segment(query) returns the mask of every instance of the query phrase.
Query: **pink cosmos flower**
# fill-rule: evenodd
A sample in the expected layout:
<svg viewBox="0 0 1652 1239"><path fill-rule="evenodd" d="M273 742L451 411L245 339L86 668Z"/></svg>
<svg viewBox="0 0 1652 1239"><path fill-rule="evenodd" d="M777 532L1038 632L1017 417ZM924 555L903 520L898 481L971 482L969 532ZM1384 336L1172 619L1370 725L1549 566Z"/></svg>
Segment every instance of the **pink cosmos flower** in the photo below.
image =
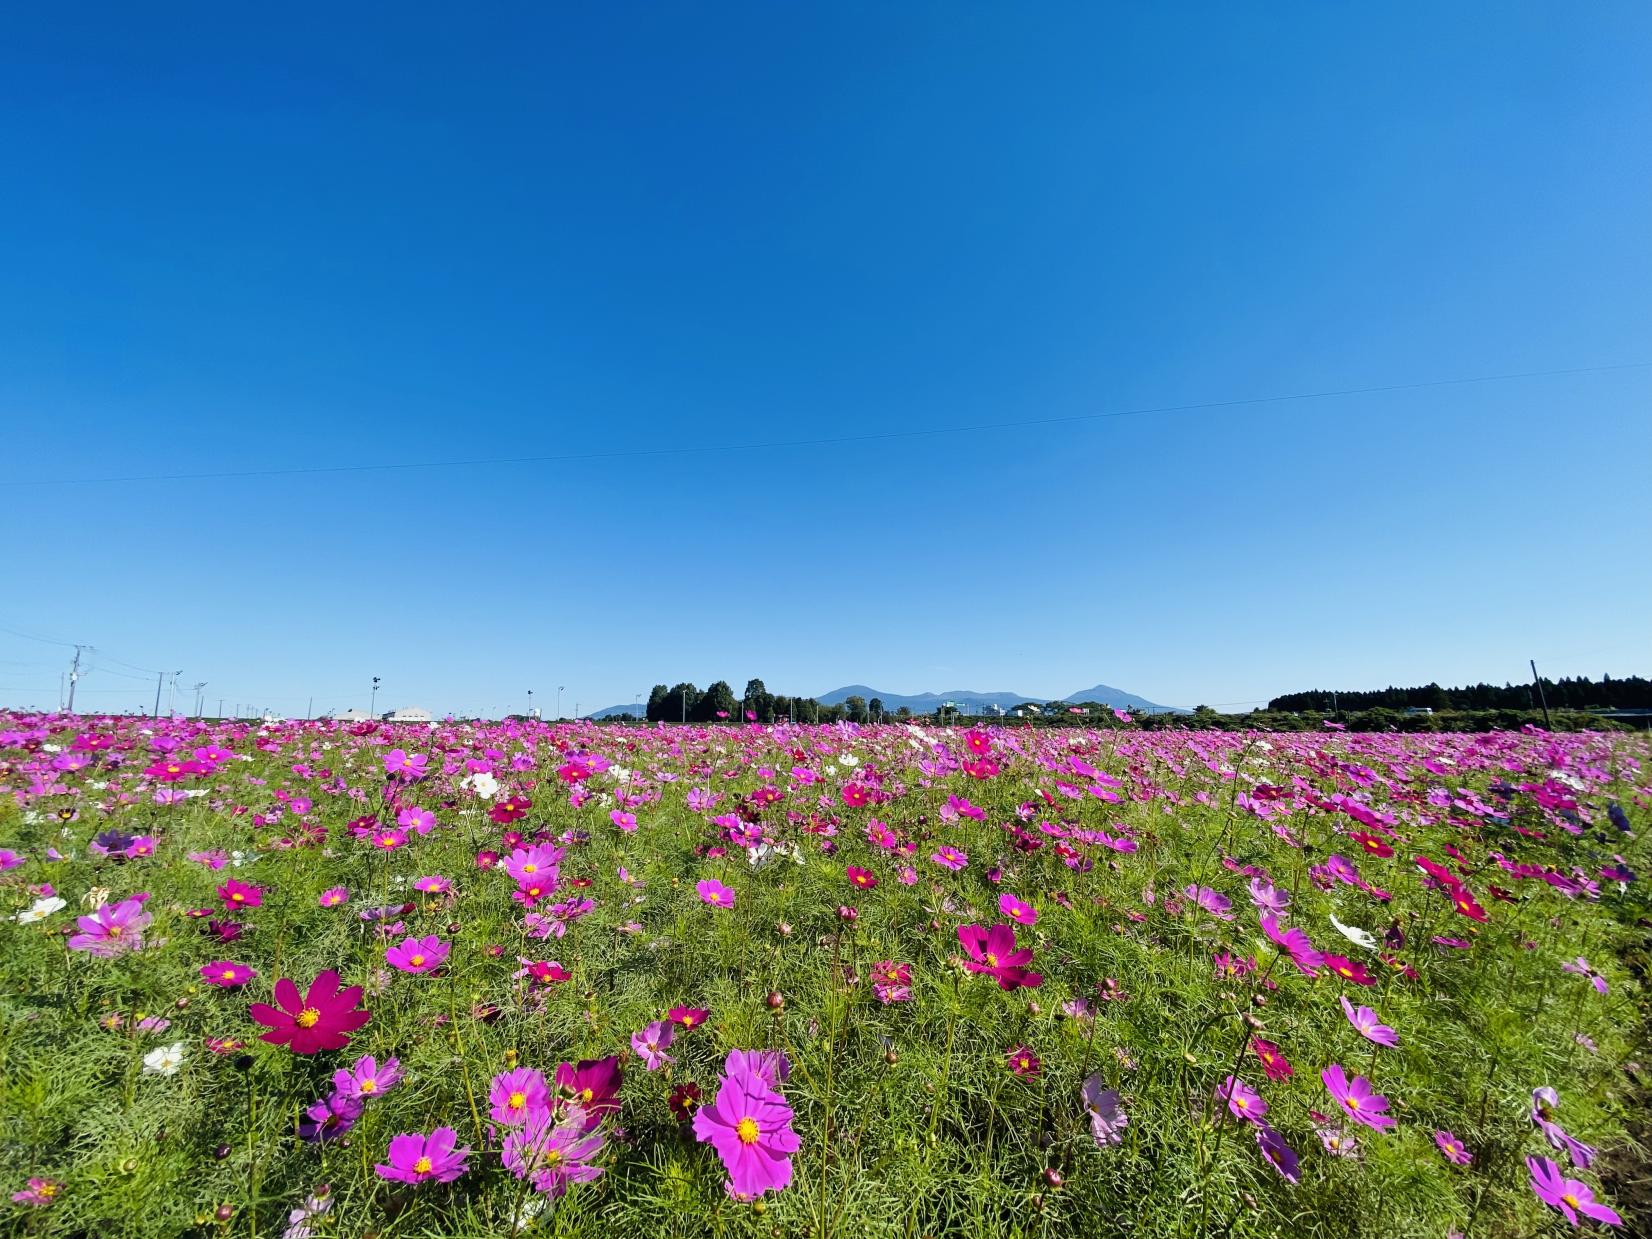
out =
<svg viewBox="0 0 1652 1239"><path fill-rule="evenodd" d="M517 848L503 861L503 866L508 874L520 884L529 881L547 881L554 887L559 877L558 867L562 854L559 850L545 845L535 845L528 848Z"/></svg>
<svg viewBox="0 0 1652 1239"><path fill-rule="evenodd" d="M1038 914L1034 908L1007 892L1000 895L998 906L1001 913L1008 919L1024 926L1032 926L1036 924Z"/></svg>
<svg viewBox="0 0 1652 1239"><path fill-rule="evenodd" d="M489 1091L490 1114L495 1121L510 1126L519 1126L528 1120L531 1115L545 1111L549 1104L549 1093L546 1080L540 1071L527 1068L519 1068L494 1076Z"/></svg>
<svg viewBox="0 0 1652 1239"><path fill-rule="evenodd" d="M635 814L615 809L610 812L610 821L622 831L627 833L634 832L637 828L638 823Z"/></svg>
<svg viewBox="0 0 1652 1239"><path fill-rule="evenodd" d="M1324 961L1324 956L1313 948L1307 934L1297 926L1282 931L1276 917L1265 913L1261 918L1261 926L1269 939L1286 951L1295 966L1305 975L1314 976Z"/></svg>
<svg viewBox="0 0 1652 1239"><path fill-rule="evenodd" d="M1449 1131L1434 1131L1434 1139L1442 1154L1450 1163L1457 1165L1468 1165L1474 1159L1458 1138Z"/></svg>
<svg viewBox="0 0 1652 1239"><path fill-rule="evenodd" d="M868 821L865 830L866 839L873 845L886 850L895 848L898 843L897 837L885 823L873 818Z"/></svg>
<svg viewBox="0 0 1652 1239"><path fill-rule="evenodd" d="M976 925L960 926L957 932L961 944L969 957L964 966L969 971L994 977L1002 989L1009 990L1020 987L1035 988L1042 984L1042 976L1026 968L1032 957L1031 949L1016 950L1014 930L1009 925L998 924L988 928Z"/></svg>
<svg viewBox="0 0 1652 1239"><path fill-rule="evenodd" d="M395 775L408 780L414 780L424 777L429 759L426 754L409 754L399 747L386 754L382 762L387 775Z"/></svg>
<svg viewBox="0 0 1652 1239"><path fill-rule="evenodd" d="M1355 1007L1344 995L1340 1000L1345 1013L1353 1027L1364 1037L1376 1044L1391 1047L1397 1046L1399 1042L1397 1034L1392 1028L1381 1023L1375 1012L1370 1008L1363 1006Z"/></svg>
<svg viewBox="0 0 1652 1239"><path fill-rule="evenodd" d="M35 1207L45 1207L53 1204L61 1191L63 1184L59 1181L48 1178L30 1176L27 1180L25 1189L15 1193L10 1197L14 1203Z"/></svg>
<svg viewBox="0 0 1652 1239"><path fill-rule="evenodd" d="M386 948L385 961L404 973L427 973L433 971L445 962L450 952L450 944L443 941L434 934L419 938L410 935L399 944Z"/></svg>
<svg viewBox="0 0 1652 1239"><path fill-rule="evenodd" d="M398 1059L390 1058L381 1067L373 1055L362 1056L351 1068L334 1071L333 1080L335 1089L340 1095L357 1100L370 1100L382 1096L399 1083L402 1077Z"/></svg>
<svg viewBox="0 0 1652 1239"><path fill-rule="evenodd" d="M913 885L918 882L919 876L916 870L910 866L904 866L897 872L897 879L904 885Z"/></svg>
<svg viewBox="0 0 1652 1239"><path fill-rule="evenodd" d="M90 915L78 917L76 923L81 931L67 940L67 949L87 952L98 957L110 958L134 949L140 949L143 944L142 931L152 922L152 915L142 909L145 896L102 905Z"/></svg>
<svg viewBox="0 0 1652 1239"><path fill-rule="evenodd" d="M1102 1076L1095 1074L1086 1078L1082 1085L1082 1095L1091 1124L1093 1138L1098 1146L1119 1145L1123 1140L1123 1130L1128 1124L1128 1116L1122 1111L1120 1094L1115 1090L1103 1088Z"/></svg>
<svg viewBox="0 0 1652 1239"><path fill-rule="evenodd" d="M1373 1092L1368 1081L1363 1076L1356 1076L1350 1082L1341 1065L1333 1064L1322 1072L1322 1080L1334 1099L1352 1119L1377 1131L1383 1131L1396 1125L1396 1120L1385 1113L1389 1103L1387 1097Z"/></svg>
<svg viewBox="0 0 1652 1239"><path fill-rule="evenodd" d="M1225 896L1211 888L1190 884L1184 889L1183 894L1215 918L1223 920L1232 920L1231 901Z"/></svg>
<svg viewBox="0 0 1652 1239"><path fill-rule="evenodd" d="M344 887L332 887L322 892L318 900L319 905L323 907L332 907L341 905L347 902L349 898L349 890Z"/></svg>
<svg viewBox="0 0 1652 1239"><path fill-rule="evenodd" d="M449 893L452 889L451 879L438 875L420 877L413 882L414 889L424 893L439 894Z"/></svg>
<svg viewBox="0 0 1652 1239"><path fill-rule="evenodd" d="M671 1045L674 1033L674 1026L671 1022L658 1020L649 1024L631 1037L632 1049L643 1058L645 1069L652 1072L673 1064L676 1060L664 1052Z"/></svg>
<svg viewBox="0 0 1652 1239"><path fill-rule="evenodd" d="M1286 1181L1294 1185L1300 1183L1300 1164L1298 1156L1285 1142L1275 1129L1265 1123L1257 1127L1256 1136L1259 1149L1264 1157Z"/></svg>
<svg viewBox="0 0 1652 1239"><path fill-rule="evenodd" d="M885 960L873 964L871 970L875 995L883 1005L911 1001L911 964Z"/></svg>
<svg viewBox="0 0 1652 1239"><path fill-rule="evenodd" d="M696 1109L692 1126L698 1140L711 1143L728 1171L730 1194L748 1200L771 1190L783 1190L791 1181L793 1170L791 1156L800 1148L800 1140L792 1127L793 1111L769 1080L742 1061L722 1077L715 1100Z"/></svg>
<svg viewBox="0 0 1652 1239"><path fill-rule="evenodd" d="M422 836L427 836L436 825L436 818L434 813L428 810L416 807L406 807L397 814L397 825L405 831L415 831Z"/></svg>
<svg viewBox="0 0 1652 1239"><path fill-rule="evenodd" d="M1566 1176L1552 1159L1527 1157L1526 1161L1533 1191L1542 1202L1556 1209L1575 1227L1579 1222L1579 1215L1613 1226L1622 1225L1622 1218L1613 1210L1595 1200L1591 1189L1585 1184Z"/></svg>
<svg viewBox="0 0 1652 1239"><path fill-rule="evenodd" d="M581 1107L571 1105L560 1117L548 1108L530 1112L524 1127L506 1134L502 1150L503 1165L518 1178L528 1178L534 1189L554 1199L563 1195L574 1184L593 1181L604 1173L603 1168L589 1164L605 1147L605 1139Z"/></svg>
<svg viewBox="0 0 1652 1239"><path fill-rule="evenodd" d="M734 891L714 879L703 879L696 884L696 889L702 901L710 906L732 908L735 904L736 896Z"/></svg>
<svg viewBox="0 0 1652 1239"><path fill-rule="evenodd" d="M385 828L381 827L375 830L370 837L370 843L375 849L387 852L397 850L406 845L408 841L408 834L399 827Z"/></svg>
<svg viewBox="0 0 1652 1239"><path fill-rule="evenodd" d="M1215 1091L1216 1098L1227 1103L1230 1112L1235 1118L1260 1124L1269 1107L1258 1093L1242 1080L1230 1075Z"/></svg>
<svg viewBox="0 0 1652 1239"><path fill-rule="evenodd" d="M945 845L938 849L930 858L936 864L954 871L959 871L968 865L968 855L956 848L949 845Z"/></svg>
<svg viewBox="0 0 1652 1239"><path fill-rule="evenodd" d="M207 983L222 988L235 988L246 984L256 977L256 972L248 966L225 960L211 961L199 969L200 974Z"/></svg>
<svg viewBox="0 0 1652 1239"><path fill-rule="evenodd" d="M389 1143L388 1164L375 1164L375 1171L381 1178L413 1184L428 1182L450 1182L465 1172L470 1147L456 1148L457 1133L453 1128L439 1127L427 1135L416 1133L404 1133L394 1136Z"/></svg>

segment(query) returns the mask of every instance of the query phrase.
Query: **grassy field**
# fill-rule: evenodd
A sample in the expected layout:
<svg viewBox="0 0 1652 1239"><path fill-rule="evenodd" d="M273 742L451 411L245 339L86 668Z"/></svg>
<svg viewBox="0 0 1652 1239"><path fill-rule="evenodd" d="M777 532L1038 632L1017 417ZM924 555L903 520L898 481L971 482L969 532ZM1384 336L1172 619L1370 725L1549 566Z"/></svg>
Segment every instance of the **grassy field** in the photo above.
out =
<svg viewBox="0 0 1652 1239"><path fill-rule="evenodd" d="M1647 741L1624 735L1297 735L872 727L241 724L0 715L0 1160L8 1230L34 1235L599 1236L1525 1236L1610 1225L1614 1167L1633 1166L1637 1041L1643 1054L1647 831L1652 802Z"/></svg>

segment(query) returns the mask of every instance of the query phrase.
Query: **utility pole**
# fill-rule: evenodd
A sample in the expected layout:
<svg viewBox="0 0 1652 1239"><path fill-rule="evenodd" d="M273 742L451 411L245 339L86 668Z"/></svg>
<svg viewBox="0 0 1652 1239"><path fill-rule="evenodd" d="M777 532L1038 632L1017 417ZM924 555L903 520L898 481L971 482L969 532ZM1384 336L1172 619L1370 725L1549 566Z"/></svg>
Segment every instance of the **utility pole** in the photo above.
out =
<svg viewBox="0 0 1652 1239"><path fill-rule="evenodd" d="M73 715L76 683L79 677L79 666L83 650L89 650L93 647L76 644L74 658L68 676L68 689L67 712Z"/></svg>
<svg viewBox="0 0 1652 1239"><path fill-rule="evenodd" d="M1535 664L1535 660L1529 660L1538 695L1545 721L1545 729L1551 728L1549 711L1546 702L1546 696L1543 689L1542 683Z"/></svg>
<svg viewBox="0 0 1652 1239"><path fill-rule="evenodd" d="M565 689L563 685L557 685L556 712L556 720L560 721L562 717L561 713L560 702L561 696Z"/></svg>
<svg viewBox="0 0 1652 1239"><path fill-rule="evenodd" d="M532 704L533 690L529 689L527 692L528 705L527 716L531 720L533 716L533 708Z"/></svg>
<svg viewBox="0 0 1652 1239"><path fill-rule="evenodd" d="M380 677L374 676L372 679L372 695L370 701L370 716L376 717L376 696L380 682Z"/></svg>
<svg viewBox="0 0 1652 1239"><path fill-rule="evenodd" d="M157 672L157 685L152 717L158 720L160 697L165 675L164 671Z"/></svg>
<svg viewBox="0 0 1652 1239"><path fill-rule="evenodd" d="M308 700L306 719L308 722L313 716L313 694Z"/></svg>
<svg viewBox="0 0 1652 1239"><path fill-rule="evenodd" d="M223 707L224 699L220 697L218 704L217 717L221 720L223 717Z"/></svg>
<svg viewBox="0 0 1652 1239"><path fill-rule="evenodd" d="M195 693L195 708L194 712L196 717L200 717L203 711L204 702L202 689L207 686L207 682L198 682L193 685Z"/></svg>

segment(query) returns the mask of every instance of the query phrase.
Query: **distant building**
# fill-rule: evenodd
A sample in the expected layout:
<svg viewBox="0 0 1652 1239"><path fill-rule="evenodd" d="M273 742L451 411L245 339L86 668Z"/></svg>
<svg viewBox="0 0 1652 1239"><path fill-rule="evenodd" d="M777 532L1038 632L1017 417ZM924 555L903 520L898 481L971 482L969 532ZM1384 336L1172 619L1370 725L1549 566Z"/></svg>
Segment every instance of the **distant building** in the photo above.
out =
<svg viewBox="0 0 1652 1239"><path fill-rule="evenodd" d="M1416 715L1431 715L1435 712L1432 708L1424 707L1407 707L1404 712L1407 716Z"/></svg>
<svg viewBox="0 0 1652 1239"><path fill-rule="evenodd" d="M432 716L428 710L420 707L403 707L381 715L383 721L393 723L428 723L432 721Z"/></svg>

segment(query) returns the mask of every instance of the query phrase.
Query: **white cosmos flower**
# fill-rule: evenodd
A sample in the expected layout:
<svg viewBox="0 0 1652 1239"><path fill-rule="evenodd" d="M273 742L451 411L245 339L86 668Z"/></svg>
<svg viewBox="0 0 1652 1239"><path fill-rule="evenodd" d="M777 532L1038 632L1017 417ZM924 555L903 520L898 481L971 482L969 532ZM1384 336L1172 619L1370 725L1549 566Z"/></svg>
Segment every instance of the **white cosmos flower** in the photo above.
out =
<svg viewBox="0 0 1652 1239"><path fill-rule="evenodd" d="M492 773L483 771L472 775L463 782L481 798L490 799L497 794L499 787L498 781Z"/></svg>
<svg viewBox="0 0 1652 1239"><path fill-rule="evenodd" d="M159 1047L145 1055L143 1061L145 1074L174 1075L181 1067L184 1060L184 1042L180 1041L168 1046Z"/></svg>
<svg viewBox="0 0 1652 1239"><path fill-rule="evenodd" d="M854 753L847 752L838 755L837 760L842 764L851 768L859 764L860 760Z"/></svg>
<svg viewBox="0 0 1652 1239"><path fill-rule="evenodd" d="M34 923L42 920L65 907L67 902L62 898L53 896L38 899L26 910L15 915L12 919L20 923Z"/></svg>
<svg viewBox="0 0 1652 1239"><path fill-rule="evenodd" d="M1329 918L1333 927L1348 940L1366 949L1375 949L1377 945L1376 939L1368 932L1362 929L1344 924L1332 914Z"/></svg>

